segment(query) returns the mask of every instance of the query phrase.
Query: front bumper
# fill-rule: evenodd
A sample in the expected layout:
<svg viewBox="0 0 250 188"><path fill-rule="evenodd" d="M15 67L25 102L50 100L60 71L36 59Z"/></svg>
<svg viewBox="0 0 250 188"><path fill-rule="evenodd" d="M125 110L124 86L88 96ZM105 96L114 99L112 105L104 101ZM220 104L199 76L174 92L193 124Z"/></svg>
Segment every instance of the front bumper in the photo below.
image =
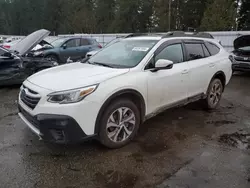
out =
<svg viewBox="0 0 250 188"><path fill-rule="evenodd" d="M64 115L41 114L34 116L31 115L19 105L18 107L19 111L19 116L35 134L41 139L45 141L61 144L77 143L83 140L94 137L92 136L87 136L83 131L77 122L71 117Z"/></svg>
<svg viewBox="0 0 250 188"><path fill-rule="evenodd" d="M250 62L236 62L238 63L233 63L232 66L232 70L235 71L250 71Z"/></svg>

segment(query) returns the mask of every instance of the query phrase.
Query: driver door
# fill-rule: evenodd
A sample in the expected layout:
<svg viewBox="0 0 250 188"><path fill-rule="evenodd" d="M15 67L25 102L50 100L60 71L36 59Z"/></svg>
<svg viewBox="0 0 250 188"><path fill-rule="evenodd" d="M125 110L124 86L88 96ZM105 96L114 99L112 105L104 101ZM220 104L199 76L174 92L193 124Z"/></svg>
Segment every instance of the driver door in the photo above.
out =
<svg viewBox="0 0 250 188"><path fill-rule="evenodd" d="M6 55L8 52L4 50L0 49L0 85L8 83L9 84L14 83L18 83L21 79L22 67L22 63L19 57L10 57Z"/></svg>
<svg viewBox="0 0 250 188"><path fill-rule="evenodd" d="M81 49L80 47L81 43L81 39L79 38L74 38L76 39L71 39L65 42L60 49L60 55L63 61L63 63L64 61L65 63L70 56L70 59L74 61L75 60L76 60L80 59L81 55Z"/></svg>
<svg viewBox="0 0 250 188"><path fill-rule="evenodd" d="M151 113L162 108L169 107L173 106L187 99L188 91L189 73L189 69L188 65L184 60L184 51L183 45L181 40L176 40L172 41L169 41L158 48L154 56L146 67L148 76L148 112ZM173 65L172 69L166 69L160 70L156 72L152 72L155 62L160 59L164 59L173 61Z"/></svg>

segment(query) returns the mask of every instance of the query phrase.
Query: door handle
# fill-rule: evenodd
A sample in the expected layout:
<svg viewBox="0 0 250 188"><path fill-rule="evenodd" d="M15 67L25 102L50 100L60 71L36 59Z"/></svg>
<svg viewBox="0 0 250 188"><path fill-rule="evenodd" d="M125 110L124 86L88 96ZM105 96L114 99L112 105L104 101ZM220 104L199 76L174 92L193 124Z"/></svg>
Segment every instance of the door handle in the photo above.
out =
<svg viewBox="0 0 250 188"><path fill-rule="evenodd" d="M182 71L182 74L186 74L190 71L187 69L186 69Z"/></svg>

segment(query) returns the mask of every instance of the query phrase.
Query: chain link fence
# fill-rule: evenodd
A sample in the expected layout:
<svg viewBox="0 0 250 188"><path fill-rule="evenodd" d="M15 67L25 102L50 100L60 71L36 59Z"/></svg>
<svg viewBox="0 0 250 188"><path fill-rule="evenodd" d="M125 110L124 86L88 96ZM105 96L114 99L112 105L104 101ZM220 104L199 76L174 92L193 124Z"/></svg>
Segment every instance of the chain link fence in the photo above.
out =
<svg viewBox="0 0 250 188"><path fill-rule="evenodd" d="M240 36L243 35L250 35L250 31L223 31L219 32L207 32L214 36L214 38L218 40L227 51L231 51L234 49L233 44L234 40ZM107 43L116 38L126 36L131 33L115 33L113 34L79 34L67 35L50 36L45 39L46 41L51 42L59 37L65 37L78 36L94 38L103 46L105 46ZM9 37L17 37L21 38L23 36L14 36L0 35L0 39L2 37L8 38ZM165 33L160 33L163 34Z"/></svg>

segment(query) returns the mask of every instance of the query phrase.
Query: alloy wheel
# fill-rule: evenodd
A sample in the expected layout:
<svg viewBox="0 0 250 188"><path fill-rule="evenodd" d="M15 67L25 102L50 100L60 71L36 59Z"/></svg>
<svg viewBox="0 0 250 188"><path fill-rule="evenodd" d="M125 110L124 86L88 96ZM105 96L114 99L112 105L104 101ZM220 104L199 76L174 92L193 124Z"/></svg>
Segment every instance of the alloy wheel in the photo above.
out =
<svg viewBox="0 0 250 188"><path fill-rule="evenodd" d="M213 86L211 90L209 95L209 99L212 105L216 106L217 104L220 100L222 94L222 90L221 86L217 81Z"/></svg>
<svg viewBox="0 0 250 188"><path fill-rule="evenodd" d="M124 107L120 107L113 112L108 119L106 129L108 138L112 141L115 142L123 142L128 139L133 132L135 127L136 122L135 118L135 114L130 108Z"/></svg>

